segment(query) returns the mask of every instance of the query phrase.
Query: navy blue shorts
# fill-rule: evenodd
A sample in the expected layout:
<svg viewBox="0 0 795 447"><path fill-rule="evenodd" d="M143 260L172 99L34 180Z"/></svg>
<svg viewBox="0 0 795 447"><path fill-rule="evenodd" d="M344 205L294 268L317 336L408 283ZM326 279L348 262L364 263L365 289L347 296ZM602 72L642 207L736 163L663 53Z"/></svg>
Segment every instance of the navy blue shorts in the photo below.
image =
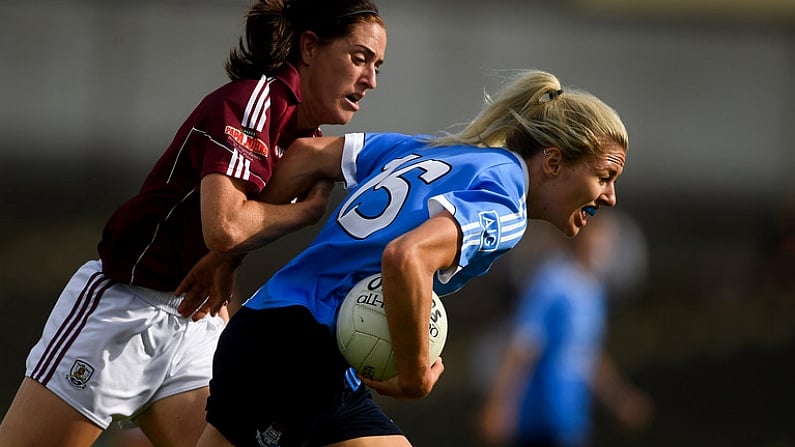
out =
<svg viewBox="0 0 795 447"><path fill-rule="evenodd" d="M207 421L238 447L277 446L281 447L320 446L366 436L403 435L401 431L373 400L370 391L363 385L356 387L345 377L349 366L339 352L334 335L327 327L316 322L309 311L303 307L294 306L276 309L254 310L244 307L237 311L221 335L214 359L207 409Z"/></svg>

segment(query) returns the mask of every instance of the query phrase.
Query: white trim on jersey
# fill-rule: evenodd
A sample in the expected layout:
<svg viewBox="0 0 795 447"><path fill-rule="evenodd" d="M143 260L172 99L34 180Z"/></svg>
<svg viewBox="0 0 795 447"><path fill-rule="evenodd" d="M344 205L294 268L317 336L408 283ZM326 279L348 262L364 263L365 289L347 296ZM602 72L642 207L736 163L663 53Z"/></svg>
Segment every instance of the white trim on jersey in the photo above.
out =
<svg viewBox="0 0 795 447"><path fill-rule="evenodd" d="M194 132L198 133L207 138L214 144L228 151L230 150L228 147L214 139L211 135L206 132L196 128L197 127L192 127L190 132L188 132L181 145L168 176L165 183L170 183L172 177L181 158L182 153Z"/></svg>
<svg viewBox="0 0 795 447"><path fill-rule="evenodd" d="M237 178L245 180L249 180L251 172L250 169L250 160L234 149L232 153L226 175L230 177Z"/></svg>
<svg viewBox="0 0 795 447"><path fill-rule="evenodd" d="M271 100L269 94L269 86L266 91L267 98L264 103L264 107L262 107L262 112L258 120L255 128L257 132L262 132L263 129L267 120L267 115L264 111L269 109L271 104ZM260 107L260 105L257 106Z"/></svg>
<svg viewBox="0 0 795 447"><path fill-rule="evenodd" d="M206 132L193 127L184 140L170 172L169 177L166 182L170 182L171 178L181 157L182 152L191 136L195 132L207 138L214 144L230 153L230 162L226 172L227 176L238 178L245 180L251 180L252 175L251 166L251 161L239 153L236 149L232 149L216 140L212 136ZM255 173L254 177L264 184L266 183L260 176Z"/></svg>
<svg viewBox="0 0 795 447"><path fill-rule="evenodd" d="M229 165L226 172L227 176L238 178L249 181L251 180L252 173L250 169L251 161L246 158L235 149L231 149L218 141L205 131L193 127L186 136L180 148L169 173L166 183L170 183L172 177L181 159L183 150L194 133L201 135L217 146L231 153ZM134 283L136 269L141 260L147 253L158 234L162 222L168 220L176 208L186 201L190 196L196 192L195 186L178 202L169 210L164 219L157 224L152 235L151 241L144 248L136 260L130 271L130 284ZM254 177L264 184L265 183L260 176L254 174Z"/></svg>
<svg viewBox="0 0 795 447"><path fill-rule="evenodd" d="M138 265L154 242L157 237L160 228L162 223L168 220L176 208L177 208L189 198L196 190L196 188L193 188L178 202L173 206L162 220L156 226L149 244L143 249L141 253L132 267L130 271L130 284L134 284L135 276L135 272Z"/></svg>
<svg viewBox="0 0 795 447"><path fill-rule="evenodd" d="M357 160L359 152L363 149L365 133L349 133L344 135L344 140L342 162L342 172L344 179L344 184L346 189L350 189L354 187L358 184L357 176Z"/></svg>
<svg viewBox="0 0 795 447"><path fill-rule="evenodd" d="M508 241L519 239L523 236L526 225L526 203L523 196L521 200L522 206L522 210L515 213L511 213L499 216L500 223L502 227L500 241ZM473 222L460 227L463 234L462 249L471 246L478 246L481 244L482 226L480 222ZM438 195L430 198L428 201L428 210L431 217L437 214L442 210L446 210L455 216L457 208L452 204L442 195ZM502 225L508 222L516 222L509 225L502 226Z"/></svg>
<svg viewBox="0 0 795 447"><path fill-rule="evenodd" d="M266 112L270 106L270 84L276 78L269 78L263 75L252 93L247 104L241 124L244 128L254 129L258 132L261 132L265 125L267 118Z"/></svg>
<svg viewBox="0 0 795 447"><path fill-rule="evenodd" d="M260 93L262 89L266 86L267 82L267 78L264 74L258 82L250 97L246 107L244 113L241 123L244 127L250 127L250 121L251 113L254 108Z"/></svg>

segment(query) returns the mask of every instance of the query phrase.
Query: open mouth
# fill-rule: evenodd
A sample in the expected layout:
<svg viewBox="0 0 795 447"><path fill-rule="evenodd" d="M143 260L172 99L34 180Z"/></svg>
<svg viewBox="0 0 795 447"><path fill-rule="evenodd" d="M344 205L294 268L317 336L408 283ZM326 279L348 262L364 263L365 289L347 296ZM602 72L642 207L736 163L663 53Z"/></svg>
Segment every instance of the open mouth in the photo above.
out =
<svg viewBox="0 0 795 447"><path fill-rule="evenodd" d="M358 94L350 94L352 95L347 95L346 98L349 101L354 104L358 104L358 102L362 99L364 95Z"/></svg>
<svg viewBox="0 0 795 447"><path fill-rule="evenodd" d="M587 206L583 208L583 211L590 216L595 216L596 212L597 212L598 208L594 206Z"/></svg>

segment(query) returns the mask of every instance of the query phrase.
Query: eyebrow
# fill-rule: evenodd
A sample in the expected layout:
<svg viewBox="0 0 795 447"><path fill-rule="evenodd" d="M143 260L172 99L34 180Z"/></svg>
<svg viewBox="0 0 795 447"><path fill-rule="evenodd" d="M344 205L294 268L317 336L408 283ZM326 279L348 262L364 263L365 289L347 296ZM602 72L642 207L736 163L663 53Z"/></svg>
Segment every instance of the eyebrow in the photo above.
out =
<svg viewBox="0 0 795 447"><path fill-rule="evenodd" d="M371 58L376 56L376 54L374 50L373 50L369 47L363 44L359 43L353 43L354 47L360 51L362 51L366 53ZM379 62L379 64L383 64L383 59L377 62Z"/></svg>

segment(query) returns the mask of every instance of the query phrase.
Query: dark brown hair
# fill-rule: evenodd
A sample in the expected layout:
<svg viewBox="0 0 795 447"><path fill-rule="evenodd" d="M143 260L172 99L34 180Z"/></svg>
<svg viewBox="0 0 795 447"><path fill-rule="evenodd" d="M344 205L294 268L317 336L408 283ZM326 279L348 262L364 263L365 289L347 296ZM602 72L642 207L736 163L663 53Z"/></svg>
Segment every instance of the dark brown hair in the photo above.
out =
<svg viewBox="0 0 795 447"><path fill-rule="evenodd" d="M240 37L238 46L232 50L226 63L226 70L230 79L258 79L264 74L271 74L286 62L296 62L300 55L299 40L304 31L312 31L324 42L348 35L355 24L362 22L373 22L386 26L372 0L258 0L248 10L245 17L245 33Z"/></svg>

